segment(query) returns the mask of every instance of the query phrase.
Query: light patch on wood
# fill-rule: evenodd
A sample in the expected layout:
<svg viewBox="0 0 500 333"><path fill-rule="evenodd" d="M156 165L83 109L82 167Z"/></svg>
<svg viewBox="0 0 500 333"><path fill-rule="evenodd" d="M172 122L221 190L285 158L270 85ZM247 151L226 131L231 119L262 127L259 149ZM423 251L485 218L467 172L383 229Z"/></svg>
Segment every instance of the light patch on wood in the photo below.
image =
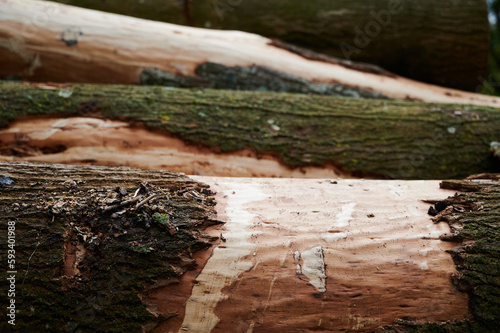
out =
<svg viewBox="0 0 500 333"><path fill-rule="evenodd" d="M303 262L301 272L308 278L310 283L321 293L326 292L326 280L325 265L323 251L322 246L318 246L311 249L301 253L301 257Z"/></svg>
<svg viewBox="0 0 500 333"><path fill-rule="evenodd" d="M419 266L422 270L428 270L429 268L427 261L423 261Z"/></svg>
<svg viewBox="0 0 500 333"><path fill-rule="evenodd" d="M259 188L250 184L243 184L234 191L229 189L223 193L229 197L226 212L228 221L224 235L226 239L223 246L214 249L213 255L208 261L202 272L196 279L197 284L193 288L191 296L186 304L186 311L183 323L179 333L187 331L204 333L211 331L220 320L213 312L219 301L226 298L222 291L223 287L233 284L241 273L252 268L254 262L241 259L254 252L256 246L248 241L252 234L248 229L252 224L256 215L247 211L246 207L250 203L267 198Z"/></svg>
<svg viewBox="0 0 500 333"><path fill-rule="evenodd" d="M347 203L342 206L342 210L336 217L336 221L335 226L340 228L348 226L352 218L352 214L354 213L354 208L356 205L356 203Z"/></svg>
<svg viewBox="0 0 500 333"><path fill-rule="evenodd" d="M330 233L324 234L320 237L325 241L330 243L332 242L336 242L342 239L346 239L348 234L346 233L348 232L340 232L338 233Z"/></svg>

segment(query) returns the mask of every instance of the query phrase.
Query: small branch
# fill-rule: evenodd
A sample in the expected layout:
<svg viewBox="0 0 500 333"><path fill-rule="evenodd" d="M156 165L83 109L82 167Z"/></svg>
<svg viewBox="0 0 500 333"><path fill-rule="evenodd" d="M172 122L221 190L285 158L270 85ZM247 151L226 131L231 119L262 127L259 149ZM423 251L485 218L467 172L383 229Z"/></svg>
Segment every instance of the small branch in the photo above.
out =
<svg viewBox="0 0 500 333"><path fill-rule="evenodd" d="M135 202L139 201L142 197L140 196L135 198L134 198L112 206L110 206L104 209L103 212L107 212L115 210L122 207L127 206Z"/></svg>
<svg viewBox="0 0 500 333"><path fill-rule="evenodd" d="M140 202L136 205L135 210L136 210L145 204L149 201L157 197L162 196L159 194L155 194L153 195L152 195Z"/></svg>

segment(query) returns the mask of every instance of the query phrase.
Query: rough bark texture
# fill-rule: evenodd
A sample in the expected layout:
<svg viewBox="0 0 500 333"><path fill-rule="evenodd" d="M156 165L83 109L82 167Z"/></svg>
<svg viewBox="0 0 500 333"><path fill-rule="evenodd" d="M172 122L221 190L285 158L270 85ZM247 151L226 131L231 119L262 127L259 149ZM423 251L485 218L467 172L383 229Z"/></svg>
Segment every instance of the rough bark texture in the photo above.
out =
<svg viewBox="0 0 500 333"><path fill-rule="evenodd" d="M156 87L82 85L68 86L64 89L43 89L17 83L3 82L0 86L0 125L5 125L17 116L42 114L93 115L101 117L124 119L143 122L150 128L170 132L186 141L211 147L222 152L250 148L258 152L272 152L292 167L333 163L349 173L360 175L373 175L390 178L441 179L466 176L473 173L491 172L499 167L490 150L491 142L499 141L498 125L500 121L500 112L495 108L445 104L319 96L298 95L281 93L214 90L193 90Z"/></svg>
<svg viewBox="0 0 500 333"><path fill-rule="evenodd" d="M399 0L395 1L379 0L356 0L314 1L284 0L276 1L248 0L146 1L142 4L135 1L64 0L63 3L144 18L194 26L253 32L265 36L278 39L337 57L374 64L404 76L423 81L466 90L476 90L487 70L488 42L489 36L486 1L480 0L469 1L461 0L434 1L430 0Z"/></svg>
<svg viewBox="0 0 500 333"><path fill-rule="evenodd" d="M60 113L79 114L101 112L104 117L123 117L144 122L150 127L169 131L191 142L200 143L226 151L250 147L260 151L271 151L282 157L284 161L294 167L313 164L318 165L332 161L350 172L361 172L389 177L432 178L445 178L477 172L490 171L494 166L489 154L489 143L496 140L499 113L496 109L388 101L317 97L284 94L168 89L157 87L148 88L116 86L73 86L70 98L61 97L65 91L32 88L12 83L4 83L2 87L3 122L20 115Z"/></svg>
<svg viewBox="0 0 500 333"><path fill-rule="evenodd" d="M173 87L193 88L197 87L217 89L243 90L250 91L268 91L324 95L371 98L377 98L381 99L388 98L379 92L358 88L336 83L329 84L312 82L301 77L278 71L262 66L255 66L245 67L237 66L231 67L213 63L203 63L195 68L196 76L188 76L176 75L169 72L151 68L146 69L141 72L141 79L140 83L144 85L159 85Z"/></svg>
<svg viewBox="0 0 500 333"><path fill-rule="evenodd" d="M454 283L459 290L467 291L469 295L469 308L475 320L455 322L443 325L433 324L418 325L411 322L399 321L400 327L387 328L387 331L406 332L496 332L500 326L500 201L500 184L498 180L499 175L481 175L473 179L483 178L492 180L479 182L471 180L463 181L451 180L442 182L440 187L444 189L451 189L464 192L437 203L429 211L437 215L433 220L437 223L445 220L450 226L453 233L440 237L444 240L460 241L460 245L450 252L459 272L454 278Z"/></svg>
<svg viewBox="0 0 500 333"><path fill-rule="evenodd" d="M16 326L10 326L4 317L0 323L0 331L6 332L136 332L153 327L169 316L159 316L152 305L144 303L141 299L150 292L150 286L162 284L179 276L196 265L190 257L193 252L207 248L214 239L204 236L203 229L215 223L212 194L205 185L196 182L181 174L123 168L14 163L0 163L0 210L2 267L6 267L8 249L15 249L15 263L0 272L2 291L8 291L10 284L8 271L15 271L15 284ZM15 247L8 247L8 229L14 225ZM9 300L3 297L2 305L5 309Z"/></svg>

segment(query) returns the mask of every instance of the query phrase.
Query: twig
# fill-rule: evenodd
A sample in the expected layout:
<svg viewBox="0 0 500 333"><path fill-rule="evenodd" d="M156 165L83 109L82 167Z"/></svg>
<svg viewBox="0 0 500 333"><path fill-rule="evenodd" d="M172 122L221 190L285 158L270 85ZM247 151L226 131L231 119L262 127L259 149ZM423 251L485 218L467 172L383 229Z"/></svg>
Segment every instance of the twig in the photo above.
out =
<svg viewBox="0 0 500 333"><path fill-rule="evenodd" d="M138 201L143 197L140 196L129 200L124 201L121 203L111 206L108 207L103 210L103 212L107 212L123 207L131 204Z"/></svg>
<svg viewBox="0 0 500 333"><path fill-rule="evenodd" d="M140 202L136 205L135 210L136 210L142 206L149 201L157 197L162 196L159 194L155 194L153 195L152 195Z"/></svg>

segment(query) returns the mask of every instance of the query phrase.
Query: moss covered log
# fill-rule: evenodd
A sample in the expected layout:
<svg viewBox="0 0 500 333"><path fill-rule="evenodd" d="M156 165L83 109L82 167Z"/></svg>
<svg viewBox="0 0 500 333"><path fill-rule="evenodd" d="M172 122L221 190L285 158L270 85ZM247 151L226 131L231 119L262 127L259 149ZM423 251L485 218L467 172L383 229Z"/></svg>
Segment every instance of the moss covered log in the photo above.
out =
<svg viewBox="0 0 500 333"><path fill-rule="evenodd" d="M248 148L274 154L291 167L333 164L354 175L371 175L388 178L445 179L498 170L498 161L491 152L492 144L499 141L500 110L494 108L465 105L435 104L394 100L379 100L264 92L253 92L155 87L83 85L68 85L63 89L47 86L40 88L18 83L4 82L0 84L0 125L5 126L16 117L32 115L85 115L144 122L149 128L168 132L192 143L211 147L217 151L226 152Z"/></svg>
<svg viewBox="0 0 500 333"><path fill-rule="evenodd" d="M60 0L61 3L167 22L210 28L247 31L284 41L336 57L376 64L395 73L418 80L466 90L476 90L481 84L480 78L486 74L489 45L489 28L486 2L479 0L470 1L460 0L435 1L429 0L369 0L341 0L319 1L282 0L278 1L246 0L199 0L195 1L161 0L151 0L140 2L133 0Z"/></svg>
<svg viewBox="0 0 500 333"><path fill-rule="evenodd" d="M153 285L161 285L163 281L172 281L196 264L190 255L196 251L207 248L213 240L202 233L205 228L216 223L213 198L207 187L180 174L124 168L13 163L0 163L0 236L2 268L6 267L8 253L13 254L8 269L2 269L0 285L3 292L2 307L10 306L10 299L15 300L15 326L7 322L13 318L4 316L0 322L0 332L141 332L176 314L159 315L154 306L142 300ZM14 294L7 297L7 290L12 289L11 280L12 275L15 281Z"/></svg>

